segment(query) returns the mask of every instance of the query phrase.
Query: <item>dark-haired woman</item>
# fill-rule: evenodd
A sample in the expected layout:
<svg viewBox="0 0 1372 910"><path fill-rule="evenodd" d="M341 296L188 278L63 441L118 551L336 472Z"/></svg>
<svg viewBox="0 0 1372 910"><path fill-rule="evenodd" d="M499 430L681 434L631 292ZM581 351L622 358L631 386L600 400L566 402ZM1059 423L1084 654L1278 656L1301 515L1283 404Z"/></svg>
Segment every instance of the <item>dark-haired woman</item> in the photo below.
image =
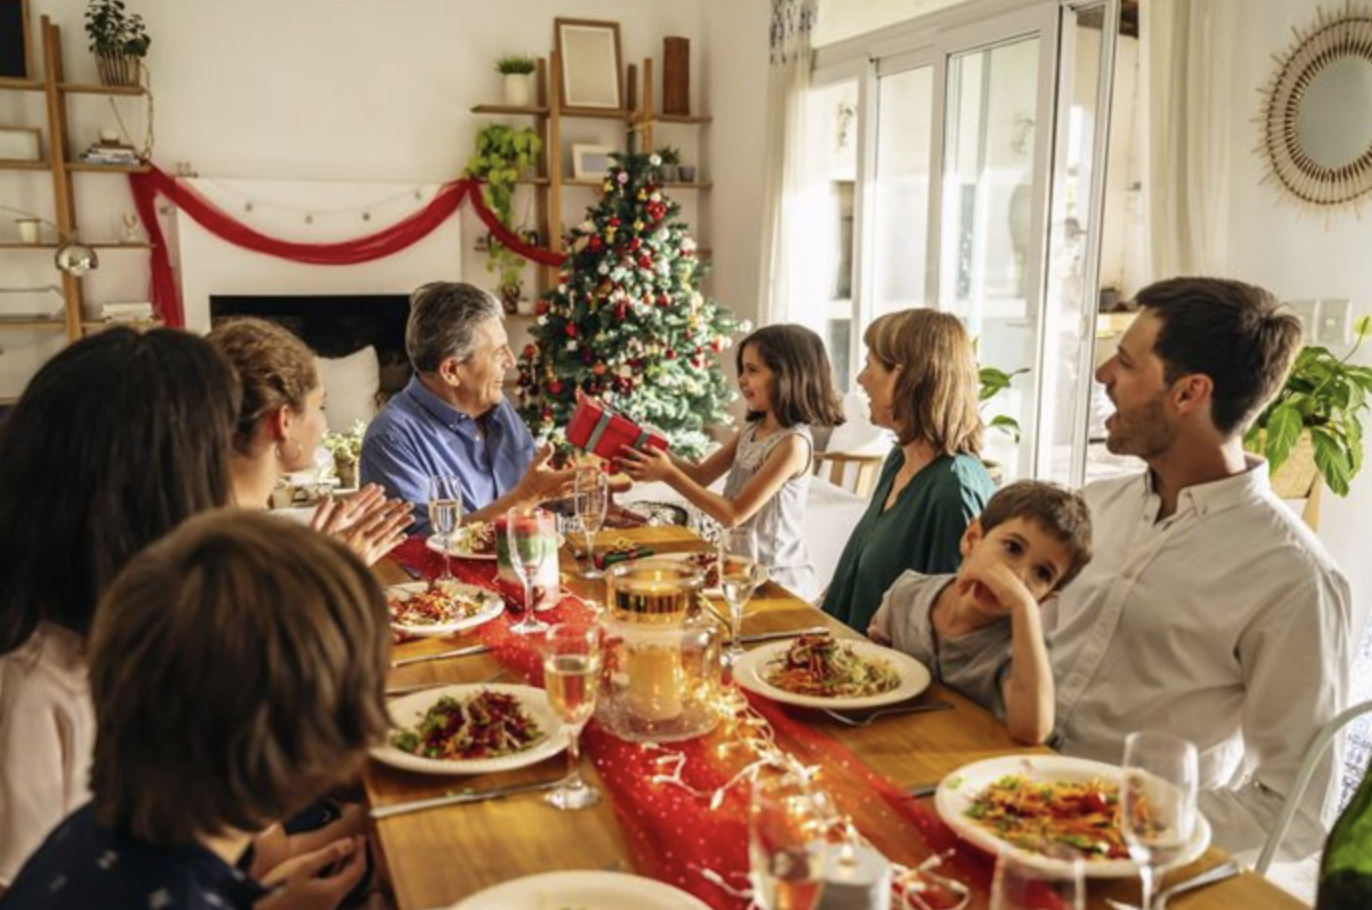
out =
<svg viewBox="0 0 1372 910"><path fill-rule="evenodd" d="M699 509L726 527L750 526L756 530L760 561L768 567L769 577L806 599L815 598L819 588L802 533L811 471L813 447L810 426L835 426L843 422L841 402L833 384L833 372L819 335L801 325L785 324L759 328L740 342L737 354L738 384L747 408L747 424L737 435L701 463L688 463L662 452L625 448L621 454L627 471L635 480L666 482ZM723 495L710 492L708 486L728 471Z"/></svg>

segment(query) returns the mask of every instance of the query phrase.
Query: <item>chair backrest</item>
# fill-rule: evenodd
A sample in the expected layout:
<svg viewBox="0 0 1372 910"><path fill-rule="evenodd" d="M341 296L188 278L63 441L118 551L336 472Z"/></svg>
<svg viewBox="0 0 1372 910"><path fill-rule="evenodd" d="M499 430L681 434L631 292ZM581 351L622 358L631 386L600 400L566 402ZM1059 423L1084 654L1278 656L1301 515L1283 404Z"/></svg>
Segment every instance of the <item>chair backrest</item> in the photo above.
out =
<svg viewBox="0 0 1372 910"><path fill-rule="evenodd" d="M885 455L830 451L816 453L814 457L817 475L826 476L823 467L826 462L829 466L826 479L836 486L849 490L864 500L869 499L885 459Z"/></svg>
<svg viewBox="0 0 1372 910"><path fill-rule="evenodd" d="M1321 758L1337 734L1352 721L1366 714L1372 713L1372 699L1356 704L1337 715L1316 731L1306 749L1291 789L1286 796L1282 809L1275 824L1267 837L1254 868L1257 873L1265 875L1299 807L1305 792Z"/></svg>

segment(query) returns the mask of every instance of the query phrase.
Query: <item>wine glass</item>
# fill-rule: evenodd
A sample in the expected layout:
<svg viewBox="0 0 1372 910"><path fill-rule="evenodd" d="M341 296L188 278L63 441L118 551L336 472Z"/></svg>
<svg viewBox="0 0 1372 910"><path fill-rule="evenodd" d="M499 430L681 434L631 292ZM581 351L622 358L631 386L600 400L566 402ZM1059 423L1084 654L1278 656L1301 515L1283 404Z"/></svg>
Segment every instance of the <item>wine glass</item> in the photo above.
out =
<svg viewBox="0 0 1372 910"><path fill-rule="evenodd" d="M1140 905L1145 910L1154 907L1156 887L1161 870L1180 856L1192 839L1197 819L1198 755L1196 747L1190 741L1168 734L1144 731L1130 733L1126 739L1120 794L1121 831L1131 856L1138 865L1142 891Z"/></svg>
<svg viewBox="0 0 1372 910"><path fill-rule="evenodd" d="M121 222L123 230L122 237L122 242L131 244L138 242L139 238L138 234L139 218L137 214L132 212L124 212L121 216Z"/></svg>
<svg viewBox="0 0 1372 910"><path fill-rule="evenodd" d="M584 537L587 556L586 567L580 571L581 578L598 579L604 577L604 573L595 567L594 554L594 537L603 526L608 506L609 491L607 476L596 466L587 466L578 469L574 480L574 511Z"/></svg>
<svg viewBox="0 0 1372 910"><path fill-rule="evenodd" d="M545 631L550 627L536 616L534 598L534 582L547 554L556 552L557 544L556 520L552 513L536 509L528 512L512 509L506 513L505 534L511 569L523 586L524 598L523 617L509 631L518 634L531 634Z"/></svg>
<svg viewBox="0 0 1372 910"><path fill-rule="evenodd" d="M731 642L724 659L731 666L744 654L740 636L745 607L755 590L767 580L766 568L758 562L759 553L757 537L752 527L729 528L722 532L719 545L719 569L721 589L730 607L730 630Z"/></svg>
<svg viewBox="0 0 1372 910"><path fill-rule="evenodd" d="M546 692L553 711L563 723L568 735L568 772L566 778L544 798L550 804L561 810L576 810L592 807L602 801L601 791L583 780L580 770L580 733L594 711L599 683L601 629L595 624L559 624L548 628L543 655L543 667Z"/></svg>
<svg viewBox="0 0 1372 910"><path fill-rule="evenodd" d="M764 773L754 780L748 818L750 867L754 899L764 910L811 910L818 906L824 884L824 872L828 845L826 835L830 815L827 798L800 770L789 770L779 773Z"/></svg>
<svg viewBox="0 0 1372 910"><path fill-rule="evenodd" d="M456 475L432 475L429 480L429 517L434 533L441 538L444 569L439 581L446 582L454 581L450 566L450 553L454 532L461 522L463 510L461 480Z"/></svg>
<svg viewBox="0 0 1372 910"><path fill-rule="evenodd" d="M1057 906L1067 910L1084 910L1086 893L1083 861L1080 857L1064 853L1052 856L1053 864L1023 859L1008 851L1001 851L997 858L990 897L990 910L1035 910L1047 906Z"/></svg>

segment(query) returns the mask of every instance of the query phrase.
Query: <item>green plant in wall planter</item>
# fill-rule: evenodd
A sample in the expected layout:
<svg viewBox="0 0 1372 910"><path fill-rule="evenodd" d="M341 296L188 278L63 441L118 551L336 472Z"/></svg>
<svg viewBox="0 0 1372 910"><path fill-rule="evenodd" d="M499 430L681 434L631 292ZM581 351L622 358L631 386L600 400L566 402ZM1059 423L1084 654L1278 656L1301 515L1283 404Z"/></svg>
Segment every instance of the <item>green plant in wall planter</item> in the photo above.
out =
<svg viewBox="0 0 1372 910"><path fill-rule="evenodd" d="M1245 436L1245 447L1266 457L1278 492L1302 495L1300 478L1289 485L1281 483L1281 469L1298 470L1301 462L1313 460L1313 467L1332 492L1344 497L1363 464L1363 418L1368 409L1372 392L1372 368L1355 365L1349 362L1364 340L1372 335L1372 318L1364 316L1355 325L1356 341L1345 357L1337 358L1324 346L1306 346L1300 351L1281 391L1256 419Z"/></svg>
<svg viewBox="0 0 1372 910"><path fill-rule="evenodd" d="M483 180L486 203L503 224L512 231L519 232L513 214L513 198L516 185L521 176L536 171L543 142L531 126L517 130L505 124L487 124L477 133L474 152L469 159L465 172L468 177ZM488 247L487 271L498 274L499 289L508 306L512 299L518 300L521 275L525 260L492 237Z"/></svg>
<svg viewBox="0 0 1372 910"><path fill-rule="evenodd" d="M1029 373L1028 368L1022 368L1011 372L1007 372L994 367L979 367L980 388L979 393L979 401L983 405L1011 386L1013 377ZM995 415L987 424L988 428L996 429L1011 437L1014 442L1019 443L1021 436L1021 427L1016 419L1007 415Z"/></svg>
<svg viewBox="0 0 1372 910"><path fill-rule="evenodd" d="M140 14L129 13L123 0L91 0L85 12L85 28L89 41L89 49L96 56L98 74L103 85L139 85L140 60L147 54L152 41Z"/></svg>

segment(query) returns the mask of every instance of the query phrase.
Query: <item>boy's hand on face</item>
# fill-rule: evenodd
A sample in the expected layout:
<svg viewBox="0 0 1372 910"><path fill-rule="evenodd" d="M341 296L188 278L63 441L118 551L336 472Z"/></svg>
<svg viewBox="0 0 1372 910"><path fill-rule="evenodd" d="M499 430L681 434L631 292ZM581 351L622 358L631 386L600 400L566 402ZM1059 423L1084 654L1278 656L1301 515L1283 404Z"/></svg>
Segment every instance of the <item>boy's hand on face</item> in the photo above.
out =
<svg viewBox="0 0 1372 910"><path fill-rule="evenodd" d="M959 574L956 584L959 595L972 596L982 609L1001 615L1009 616L1017 610L1037 609L1037 603L1031 593L1016 574L1005 563L994 563L984 569L970 568Z"/></svg>

